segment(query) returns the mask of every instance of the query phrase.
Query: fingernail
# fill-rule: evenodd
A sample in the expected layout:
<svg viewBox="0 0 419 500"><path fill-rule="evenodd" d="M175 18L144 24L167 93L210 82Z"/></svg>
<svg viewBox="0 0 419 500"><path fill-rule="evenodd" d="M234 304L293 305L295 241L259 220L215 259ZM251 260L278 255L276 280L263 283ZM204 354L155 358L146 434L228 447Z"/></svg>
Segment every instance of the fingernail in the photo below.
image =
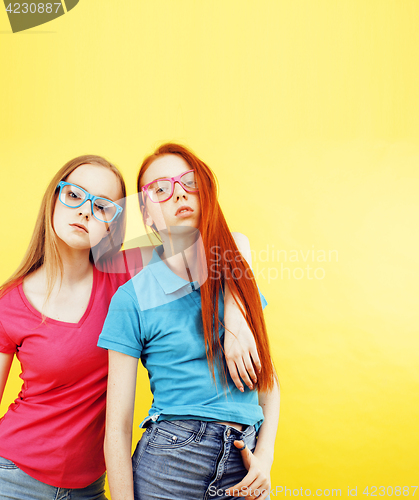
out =
<svg viewBox="0 0 419 500"><path fill-rule="evenodd" d="M254 387L251 383L249 387L251 391L252 389L253 391L253 387Z"/></svg>
<svg viewBox="0 0 419 500"><path fill-rule="evenodd" d="M260 366L258 369L259 374L261 372L262 370L262 369Z"/></svg>
<svg viewBox="0 0 419 500"><path fill-rule="evenodd" d="M244 392L244 388L242 387L241 387L238 389L242 392Z"/></svg>

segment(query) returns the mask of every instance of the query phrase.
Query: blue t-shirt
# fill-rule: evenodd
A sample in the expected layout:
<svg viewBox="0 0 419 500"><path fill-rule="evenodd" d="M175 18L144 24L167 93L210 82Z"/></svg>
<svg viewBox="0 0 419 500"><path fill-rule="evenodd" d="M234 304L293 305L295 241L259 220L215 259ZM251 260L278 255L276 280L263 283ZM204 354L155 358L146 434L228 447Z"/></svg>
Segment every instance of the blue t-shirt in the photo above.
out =
<svg viewBox="0 0 419 500"><path fill-rule="evenodd" d="M259 427L263 420L263 412L258 403L258 394L244 386L243 393L236 388L224 363L227 380L227 386L223 380L223 375L214 362L215 381L209 368L205 350L201 311L201 297L198 283L186 281L173 273L160 257L163 247L158 247L154 252L149 265L118 290L112 299L104 326L98 342L98 346L139 358L148 371L151 389L154 399L147 419L143 423L151 418L155 420L192 419L216 421L227 421ZM224 313L223 297L220 292L219 305L219 318L223 321ZM223 345L224 328L220 326L219 333ZM263 307L267 303L262 295Z"/></svg>

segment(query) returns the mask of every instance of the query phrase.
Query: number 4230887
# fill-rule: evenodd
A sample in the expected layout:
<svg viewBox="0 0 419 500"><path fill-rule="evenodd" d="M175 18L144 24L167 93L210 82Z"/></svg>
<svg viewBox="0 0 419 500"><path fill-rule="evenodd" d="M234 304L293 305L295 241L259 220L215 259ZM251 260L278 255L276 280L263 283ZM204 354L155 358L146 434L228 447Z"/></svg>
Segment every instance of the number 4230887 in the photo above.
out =
<svg viewBox="0 0 419 500"><path fill-rule="evenodd" d="M363 492L364 495L375 496L392 496L393 494L396 496L414 496L418 486L394 486L396 487L390 486L372 486L368 487L368 485ZM410 488L413 488L411 493Z"/></svg>
<svg viewBox="0 0 419 500"><path fill-rule="evenodd" d="M62 6L61 2L57 3L25 3L19 4L21 3L11 3L6 7L6 11L10 13L18 14L23 13L21 14L31 13L33 14L38 13L42 14L43 13L57 13Z"/></svg>

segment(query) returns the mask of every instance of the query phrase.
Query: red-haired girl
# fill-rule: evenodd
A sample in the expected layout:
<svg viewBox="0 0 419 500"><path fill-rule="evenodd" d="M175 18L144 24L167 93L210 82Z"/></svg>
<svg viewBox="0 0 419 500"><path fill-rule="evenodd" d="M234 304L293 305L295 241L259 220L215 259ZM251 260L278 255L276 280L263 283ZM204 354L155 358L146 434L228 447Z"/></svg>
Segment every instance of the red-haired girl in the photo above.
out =
<svg viewBox="0 0 419 500"><path fill-rule="evenodd" d="M165 144L144 160L138 176L138 190L144 223L160 236L163 245L155 249L149 265L116 292L97 345L109 349L109 378L105 446L110 488L113 500L228 498L230 494L262 499L269 498L270 475L279 408L279 396L276 377L269 351L261 298L249 266L239 253L218 203L215 178L209 167L186 148L176 144ZM237 390L227 372L222 348L224 295L228 289L231 293L254 336L262 367L258 375L257 390ZM136 376L138 357L147 369L154 398L149 414L142 424L146 429L131 460L130 456Z"/></svg>
<svg viewBox="0 0 419 500"><path fill-rule="evenodd" d="M47 498L104 499L104 464L103 447L105 420L105 403L108 366L106 353L96 345L112 296L116 290L142 268L142 256L139 248L119 253L125 230L125 184L117 168L100 156L86 155L71 160L55 175L45 193L29 248L21 265L13 275L0 289L0 399L3 392L14 354L21 362L23 386L19 395L0 422L0 499L43 500ZM236 343L231 350L241 373L249 352ZM93 256L106 256L100 262ZM237 371L232 374L239 380Z"/></svg>

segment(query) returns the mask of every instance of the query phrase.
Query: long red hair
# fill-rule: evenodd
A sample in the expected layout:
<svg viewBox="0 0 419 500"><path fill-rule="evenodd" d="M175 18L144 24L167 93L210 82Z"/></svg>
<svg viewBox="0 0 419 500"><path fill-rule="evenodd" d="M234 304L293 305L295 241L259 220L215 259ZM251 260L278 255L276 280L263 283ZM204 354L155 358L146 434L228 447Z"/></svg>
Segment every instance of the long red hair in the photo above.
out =
<svg viewBox="0 0 419 500"><path fill-rule="evenodd" d="M265 391L272 389L276 375L271 358L267 333L259 294L253 273L246 261L242 258L231 258L231 255L240 256L239 251L232 236L218 202L217 184L215 176L208 166L186 147L173 143L166 143L156 149L154 153L144 159L137 178L137 186L141 209L144 215L144 201L141 192L141 179L147 169L155 159L161 156L171 154L177 155L183 158L195 172L197 178L199 189L198 193L201 206L201 217L199 227L205 253L202 257L208 273L208 277L200 286L202 309L202 316L205 346L209 365L214 375L214 361L223 366L221 359L222 347L218 333L219 320L218 315L218 300L220 292L227 285L254 335L262 369L258 376L258 390Z"/></svg>

